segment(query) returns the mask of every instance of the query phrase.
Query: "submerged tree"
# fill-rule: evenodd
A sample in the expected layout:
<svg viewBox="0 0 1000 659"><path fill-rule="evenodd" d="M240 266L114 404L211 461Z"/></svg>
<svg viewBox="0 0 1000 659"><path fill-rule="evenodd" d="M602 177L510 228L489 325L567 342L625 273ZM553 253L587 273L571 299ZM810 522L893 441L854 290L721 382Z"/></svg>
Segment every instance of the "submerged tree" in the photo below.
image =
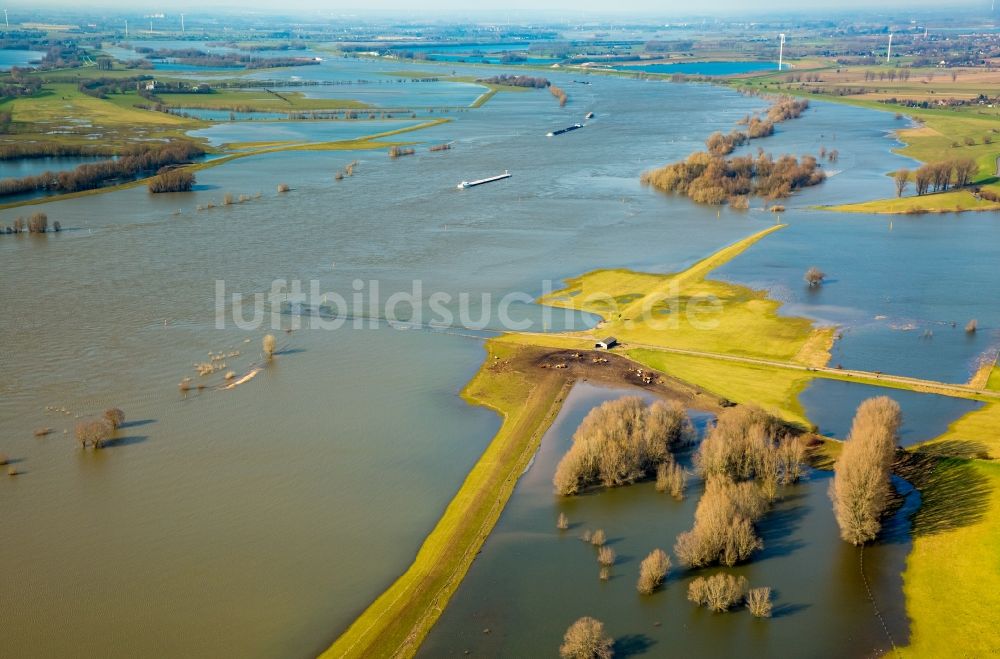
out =
<svg viewBox="0 0 1000 659"><path fill-rule="evenodd" d="M589 616L577 620L566 631L559 652L561 659L610 659L614 656L613 647L613 639L605 634L603 623Z"/></svg>
<svg viewBox="0 0 1000 659"><path fill-rule="evenodd" d="M121 427L125 420L124 412L118 408L108 408L103 413L103 417L112 428L116 430Z"/></svg>
<svg viewBox="0 0 1000 659"><path fill-rule="evenodd" d="M669 557L662 549L654 549L642 562L640 566L640 574L637 586L638 591L643 594L651 594L660 586L669 570L671 565Z"/></svg>
<svg viewBox="0 0 1000 659"><path fill-rule="evenodd" d="M673 552L686 567L702 567L717 563L731 566L744 561L755 551L763 547L763 543L757 535L754 526L767 510L769 503L767 496L761 487L752 482L733 483L727 477L711 477L696 509L693 529L678 535Z"/></svg>
<svg viewBox="0 0 1000 659"><path fill-rule="evenodd" d="M770 617L772 613L771 591L771 587L757 587L749 590L746 594L746 606L752 615L759 618L763 618Z"/></svg>
<svg viewBox="0 0 1000 659"><path fill-rule="evenodd" d="M804 278L810 288L814 288L820 286L823 282L826 276L825 272L814 266L806 271Z"/></svg>
<svg viewBox="0 0 1000 659"><path fill-rule="evenodd" d="M700 606L704 606L715 612L722 612L727 611L743 599L747 590L747 581L745 577L738 577L725 573L719 573L706 577L699 577L691 581L688 588L688 600Z"/></svg>
<svg viewBox="0 0 1000 659"><path fill-rule="evenodd" d="M102 448L103 444L108 438L112 434L113 430L107 422L99 420L92 420L88 421L82 421L77 424L75 428L75 435L82 449L91 446L96 449Z"/></svg>
<svg viewBox="0 0 1000 659"><path fill-rule="evenodd" d="M861 545L874 539L881 528L881 519L889 503L891 494L890 472L898 440L898 434L902 421L899 405L890 398L883 396L866 400L859 406L849 435L834 468L834 479L831 485L830 494L842 539L856 545Z"/></svg>
<svg viewBox="0 0 1000 659"><path fill-rule="evenodd" d="M694 435L694 430L685 410L679 403L658 401L647 407L639 397L626 397L618 400L606 402L589 413L575 433L572 446L560 461L553 480L556 492L562 495L576 494L588 487L595 485L610 487L628 484L655 474L659 465L671 459L671 451L690 442Z"/></svg>

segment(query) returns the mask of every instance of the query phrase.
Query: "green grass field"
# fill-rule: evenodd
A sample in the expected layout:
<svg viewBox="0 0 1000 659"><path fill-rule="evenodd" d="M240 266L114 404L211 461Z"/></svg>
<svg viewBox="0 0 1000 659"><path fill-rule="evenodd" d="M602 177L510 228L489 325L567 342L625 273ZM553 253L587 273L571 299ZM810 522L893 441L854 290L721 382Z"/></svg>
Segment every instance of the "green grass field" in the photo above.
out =
<svg viewBox="0 0 1000 659"><path fill-rule="evenodd" d="M737 364L699 356L675 354L640 348L626 351L629 357L640 363L683 381L690 383L735 403L757 405L786 420L806 428L812 427L797 397L815 377L807 372L786 370L759 365Z"/></svg>
<svg viewBox="0 0 1000 659"><path fill-rule="evenodd" d="M734 258L762 238L784 226L776 225L720 250L682 273L663 275L621 270L598 270L567 281L567 287L542 298L539 303L589 312L603 317L600 333L616 336L622 343L641 344L798 362L811 365L824 365L828 361L833 329L816 329L808 319L778 315L779 302L769 299L764 292L706 278L712 270Z"/></svg>
<svg viewBox="0 0 1000 659"><path fill-rule="evenodd" d="M911 480L921 491L922 503L914 518L913 545L903 576L906 609L911 621L911 636L906 647L900 648L898 656L926 659L988 657L1000 655L1000 636L996 632L997 615L1000 610L1000 464L977 460L948 458L931 460Z"/></svg>
<svg viewBox="0 0 1000 659"><path fill-rule="evenodd" d="M187 130L208 125L201 122L164 113L139 109L129 104L123 104L119 99L128 97L116 95L107 100L95 98L81 93L73 83L46 84L41 92L33 96L10 99L0 102L0 111L10 111L12 115L11 132L0 137L0 143L30 142L35 141L82 145L120 145L142 141L182 138Z"/></svg>
<svg viewBox="0 0 1000 659"><path fill-rule="evenodd" d="M369 104L350 99L307 98L304 93L283 91L279 96L268 92L261 88L253 89L226 89L207 94L175 94L165 93L156 95L167 105L177 108L193 108L254 111L289 112L320 110L357 110L371 108ZM127 96L137 104L150 103L140 96Z"/></svg>
<svg viewBox="0 0 1000 659"><path fill-rule="evenodd" d="M825 81L821 83L787 83L788 72L776 72L730 81L733 86L768 93L785 93L900 114L920 121L920 126L900 129L897 134L906 145L893 151L926 163L959 158L972 158L979 164L973 183L1000 194L1000 180L997 176L997 159L1000 155L1000 109L977 105L954 108L912 108L879 102L890 97L934 100L951 96L972 98L985 91L994 95L1000 90L1000 76L983 70L963 71L955 82L938 69L916 69L909 81L857 80L858 71L888 72L889 68L867 67L863 69L838 68L829 63L814 62L795 73L816 72ZM1000 204L976 198L967 190L916 196L912 184L902 198L874 200L823 207L827 210L843 212L905 214L910 213L997 210ZM845 87L863 92L844 96L834 93Z"/></svg>

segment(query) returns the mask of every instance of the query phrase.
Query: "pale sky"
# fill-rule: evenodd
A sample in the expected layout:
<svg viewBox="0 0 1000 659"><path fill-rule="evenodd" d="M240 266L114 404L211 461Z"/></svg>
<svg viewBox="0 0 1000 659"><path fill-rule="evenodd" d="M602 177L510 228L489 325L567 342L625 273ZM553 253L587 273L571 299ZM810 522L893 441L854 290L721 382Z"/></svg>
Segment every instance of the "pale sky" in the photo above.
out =
<svg viewBox="0 0 1000 659"><path fill-rule="evenodd" d="M991 0L850 0L819 0L812 2L797 0L699 0L695 2L685 2L654 0L577 0L505 0L498 4L459 0L365 0L350 2L323 0L210 0L88 0L74 2L70 0L34 0L25 4L13 3L5 5L14 12L30 14L34 8L64 7L79 13L89 10L117 9L135 13L173 13L180 10L209 13L213 10L284 14L302 12L338 15L396 12L410 16L431 15L453 12L460 14L485 13L502 16L504 12L550 14L556 12L568 12L566 19L585 14L633 13L648 16L687 16L713 14L751 16L757 13L773 17L776 13L787 12L799 15L816 14L826 11L842 13L846 10L861 10L871 13L909 14L909 10L925 11L931 9L949 13L984 16L989 14Z"/></svg>

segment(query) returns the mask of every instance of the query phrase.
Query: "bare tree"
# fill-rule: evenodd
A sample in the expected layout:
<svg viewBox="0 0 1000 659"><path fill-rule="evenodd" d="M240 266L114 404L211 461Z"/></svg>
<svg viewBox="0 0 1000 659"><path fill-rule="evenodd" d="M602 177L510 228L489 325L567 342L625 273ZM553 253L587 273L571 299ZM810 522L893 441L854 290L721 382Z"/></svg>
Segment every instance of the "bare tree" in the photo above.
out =
<svg viewBox="0 0 1000 659"><path fill-rule="evenodd" d="M814 288L820 286L823 282L826 276L824 272L817 267L813 266L808 269L804 276L804 278L810 288Z"/></svg>
<svg viewBox="0 0 1000 659"><path fill-rule="evenodd" d="M273 357L274 353L276 349L276 340L273 334L268 334L263 337L262 344L262 348L265 355L269 358Z"/></svg>
<svg viewBox="0 0 1000 659"><path fill-rule="evenodd" d="M698 605L706 607L716 612L725 612L743 599L747 589L747 581L745 577L738 577L725 573L718 573L708 577L699 577L690 582L688 589L688 599Z"/></svg>
<svg viewBox="0 0 1000 659"><path fill-rule="evenodd" d="M962 158L954 161L953 165L954 177L954 185L957 187L964 187L970 183L978 168L976 161L972 158Z"/></svg>
<svg viewBox="0 0 1000 659"><path fill-rule="evenodd" d="M681 500L684 498L684 492L686 481L686 475L683 469L672 459L662 463L657 467L656 486L657 491L664 492L668 492L674 499Z"/></svg>
<svg viewBox="0 0 1000 659"><path fill-rule="evenodd" d="M894 174L894 179L897 197L902 197L907 186L908 186L911 174L909 169L904 168L896 171Z"/></svg>
<svg viewBox="0 0 1000 659"><path fill-rule="evenodd" d="M640 574L637 586L638 591L642 594L650 594L656 590L663 581L670 568L671 564L669 557L662 549L654 549L642 562L640 566Z"/></svg>
<svg viewBox="0 0 1000 659"><path fill-rule="evenodd" d="M606 402L589 413L574 434L573 445L560 461L553 480L556 492L561 495L571 495L597 484L607 487L629 484L654 474L659 464L671 459L671 451L690 442L694 435L694 429L684 408L675 401L668 402L658 401L647 407L639 397L626 397L618 400Z"/></svg>
<svg viewBox="0 0 1000 659"><path fill-rule="evenodd" d="M889 503L891 492L890 471L898 441L898 434L902 419L899 405L890 398L884 396L866 400L859 406L849 434L834 468L835 476L829 490L842 539L856 545L861 545L874 539L881 528L881 518Z"/></svg>
<svg viewBox="0 0 1000 659"><path fill-rule="evenodd" d="M124 412L118 408L109 408L104 411L103 416L104 418L111 427L116 430L121 427L125 420Z"/></svg>
<svg viewBox="0 0 1000 659"><path fill-rule="evenodd" d="M754 551L763 547L763 543L756 534L753 524L763 516L769 505L768 497L760 486L750 481L734 483L724 476L710 477L695 512L694 528L678 535L673 551L682 564L688 567L701 567L717 563L731 566L746 560Z"/></svg>
<svg viewBox="0 0 1000 659"><path fill-rule="evenodd" d="M561 659L611 659L613 655L613 639L605 634L603 623L591 617L582 617L573 623L566 631L559 652Z"/></svg>
<svg viewBox="0 0 1000 659"><path fill-rule="evenodd" d="M96 420L78 422L75 428L75 436L83 449L90 445L97 449L102 448L103 444L112 433L112 428L104 421Z"/></svg>
<svg viewBox="0 0 1000 659"><path fill-rule="evenodd" d="M46 233L48 226L48 218L46 214L41 212L38 212L31 215L28 221L28 229L30 233Z"/></svg>
<svg viewBox="0 0 1000 659"><path fill-rule="evenodd" d="M771 591L771 587L759 587L748 590L746 596L746 606L752 615L759 618L770 617L772 613Z"/></svg>

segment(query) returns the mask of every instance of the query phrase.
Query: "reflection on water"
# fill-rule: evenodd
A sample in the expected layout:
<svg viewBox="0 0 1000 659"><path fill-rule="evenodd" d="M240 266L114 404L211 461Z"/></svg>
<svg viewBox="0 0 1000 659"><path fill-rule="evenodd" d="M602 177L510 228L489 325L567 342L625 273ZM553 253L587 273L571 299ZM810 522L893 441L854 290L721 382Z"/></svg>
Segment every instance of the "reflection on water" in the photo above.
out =
<svg viewBox="0 0 1000 659"><path fill-rule="evenodd" d="M420 653L424 657L461 656L468 652L482 656L538 656L557 649L564 631L577 618L588 614L604 622L620 653L651 656L818 657L873 656L892 648L868 595L860 573L860 551L840 540L827 493L829 472L811 472L803 483L789 488L759 526L765 547L749 564L730 570L746 576L752 586L765 585L774 588L774 618L758 621L743 610L715 615L686 601L686 588L692 574L675 565L661 591L645 598L636 592L639 562L657 546L671 553L676 535L690 527L703 484L692 478L684 502L676 502L647 483L567 499L554 496L551 481L558 460L567 449L577 425L592 407L623 395L636 395L635 390L596 387L577 383L547 434L530 470L522 478L493 533ZM864 550L864 569L878 607L896 644L905 644L908 634L899 575L909 549L907 517L916 501L908 499L909 505L892 519L879 543ZM593 549L576 538L585 529L603 528L618 556L610 581L600 582ZM554 529L559 512L567 514L572 526L566 533ZM689 454L681 460L690 470Z"/></svg>

